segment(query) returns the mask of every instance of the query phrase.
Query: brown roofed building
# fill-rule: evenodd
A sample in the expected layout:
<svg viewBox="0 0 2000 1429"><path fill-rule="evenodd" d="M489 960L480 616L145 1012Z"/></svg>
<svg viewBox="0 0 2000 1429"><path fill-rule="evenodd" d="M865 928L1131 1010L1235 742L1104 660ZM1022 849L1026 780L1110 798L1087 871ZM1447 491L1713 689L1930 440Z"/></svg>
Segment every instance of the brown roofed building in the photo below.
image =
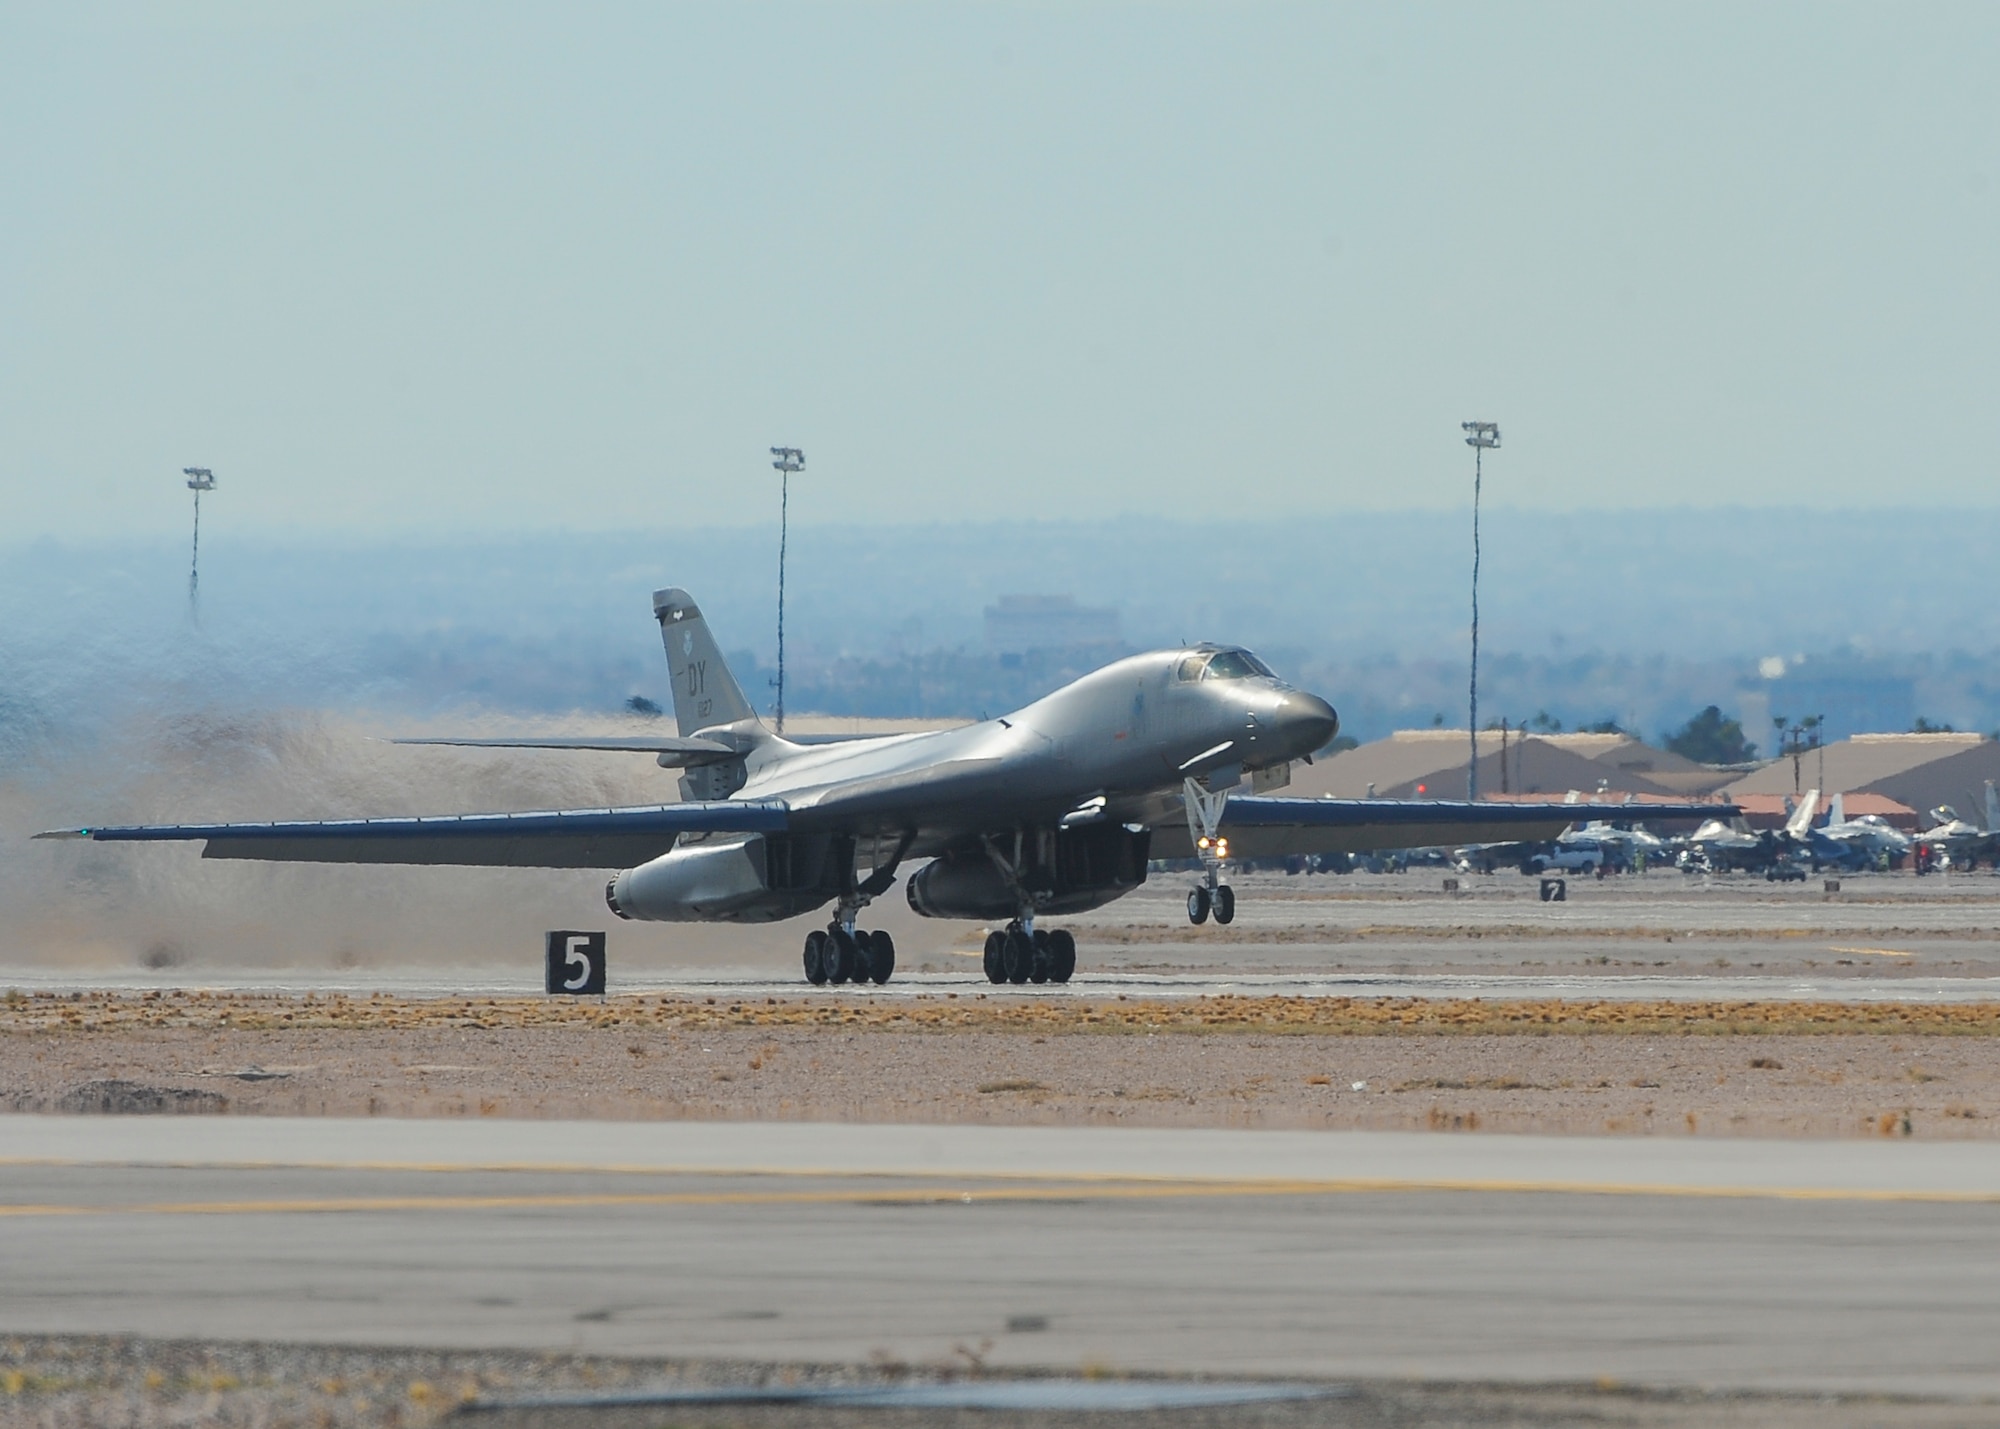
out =
<svg viewBox="0 0 2000 1429"><path fill-rule="evenodd" d="M1520 794L1559 797L1573 789L1587 797L1598 792L1666 795L1683 793L1640 773L1633 765L1642 761L1639 750L1669 762L1679 757L1649 749L1626 736L1507 735L1503 772L1501 732L1484 730L1479 737L1479 779L1482 795ZM1402 731L1308 766L1295 762L1288 794L1307 796L1464 799L1470 740L1466 730L1426 729Z"/></svg>
<svg viewBox="0 0 2000 1429"><path fill-rule="evenodd" d="M1794 794L1796 777L1799 788L1821 787L1823 793L1880 794L1922 815L1940 804L1952 804L1963 812L1983 810L1983 782L1989 779L2000 781L2000 743L1975 734L1924 734L1862 734L1801 755L1795 776L1793 759L1784 757L1728 785L1723 792L1733 800L1752 794ZM1850 797L1847 804L1850 817L1861 811Z"/></svg>
<svg viewBox="0 0 2000 1429"><path fill-rule="evenodd" d="M1918 832L1924 823L1917 811L1907 805L1883 795L1865 792L1845 793L1842 810L1849 820L1868 815L1880 816L1893 827L1906 832ZM1756 793L1735 796L1733 800L1741 809L1742 816L1753 830L1782 828L1789 817L1787 806L1790 795ZM1822 794L1812 818L1815 823L1825 820L1831 806L1831 795Z"/></svg>

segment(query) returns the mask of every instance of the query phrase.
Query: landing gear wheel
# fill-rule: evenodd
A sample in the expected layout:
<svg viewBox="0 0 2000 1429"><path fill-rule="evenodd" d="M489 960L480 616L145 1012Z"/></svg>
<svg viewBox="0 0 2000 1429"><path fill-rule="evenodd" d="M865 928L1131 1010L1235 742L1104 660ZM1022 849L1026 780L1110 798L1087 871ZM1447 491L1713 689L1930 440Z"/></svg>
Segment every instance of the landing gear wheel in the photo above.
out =
<svg viewBox="0 0 2000 1429"><path fill-rule="evenodd" d="M999 984L1006 982L1004 954L1006 934L998 931L988 933L985 941L983 957L983 969L990 983Z"/></svg>
<svg viewBox="0 0 2000 1429"><path fill-rule="evenodd" d="M837 985L847 982L850 976L860 971L859 950L853 937L843 929L835 928L828 933L823 961L828 981Z"/></svg>
<svg viewBox="0 0 2000 1429"><path fill-rule="evenodd" d="M1015 929L1006 933L1003 954L1006 978L1010 984L1021 985L1027 983L1033 968L1035 956L1034 942L1030 934L1023 930Z"/></svg>
<svg viewBox="0 0 2000 1429"><path fill-rule="evenodd" d="M1187 912L1190 923L1194 925L1200 925L1206 922L1210 911L1210 893L1205 887L1197 887L1189 893L1187 903Z"/></svg>
<svg viewBox="0 0 2000 1429"><path fill-rule="evenodd" d="M853 934L856 951L854 960L849 966L849 980L857 986L871 981L874 955L875 934L857 928Z"/></svg>
<svg viewBox="0 0 2000 1429"><path fill-rule="evenodd" d="M1030 981L1039 985L1050 980L1050 936L1046 931L1038 930L1033 935L1033 955L1029 976Z"/></svg>
<svg viewBox="0 0 2000 1429"><path fill-rule="evenodd" d="M812 985L823 985L827 980L827 973L824 966L824 958L828 935L818 929L805 935L803 960L806 978Z"/></svg>
<svg viewBox="0 0 2000 1429"><path fill-rule="evenodd" d="M870 935L871 970L870 974L874 983L878 985L886 984L893 975L895 964L895 947L890 934L885 931L877 931Z"/></svg>
<svg viewBox="0 0 2000 1429"><path fill-rule="evenodd" d="M1225 884L1217 887L1212 894L1214 918L1217 925L1226 925L1232 922L1235 914L1235 895L1231 886Z"/></svg>
<svg viewBox="0 0 2000 1429"><path fill-rule="evenodd" d="M1048 954L1049 958L1048 976L1051 981L1060 984L1067 983L1074 973L1076 961L1076 944L1073 935L1065 929L1057 929L1049 934Z"/></svg>

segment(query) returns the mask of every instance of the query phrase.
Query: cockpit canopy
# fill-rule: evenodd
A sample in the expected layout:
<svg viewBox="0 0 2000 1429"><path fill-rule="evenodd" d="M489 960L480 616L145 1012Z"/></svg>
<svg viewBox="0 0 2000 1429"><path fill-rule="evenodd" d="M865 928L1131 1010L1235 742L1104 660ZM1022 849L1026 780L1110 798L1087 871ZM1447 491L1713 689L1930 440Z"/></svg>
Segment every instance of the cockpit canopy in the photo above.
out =
<svg viewBox="0 0 2000 1429"><path fill-rule="evenodd" d="M1238 648L1195 653L1184 658L1177 667L1176 678L1181 681L1224 679L1240 679L1256 677L1276 678L1274 672L1251 652Z"/></svg>

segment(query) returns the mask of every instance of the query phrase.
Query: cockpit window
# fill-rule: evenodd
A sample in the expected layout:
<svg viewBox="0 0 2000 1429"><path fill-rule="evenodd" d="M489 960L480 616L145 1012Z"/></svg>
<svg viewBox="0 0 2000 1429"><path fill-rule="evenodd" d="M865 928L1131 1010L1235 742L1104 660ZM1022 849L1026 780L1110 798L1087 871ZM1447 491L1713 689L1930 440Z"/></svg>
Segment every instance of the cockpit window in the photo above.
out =
<svg viewBox="0 0 2000 1429"><path fill-rule="evenodd" d="M1181 681L1193 681L1201 678L1203 670L1209 659L1208 655L1192 655L1183 659L1177 667L1176 678Z"/></svg>
<svg viewBox="0 0 2000 1429"><path fill-rule="evenodd" d="M1245 650L1233 649L1219 652L1210 657L1201 675L1203 679L1238 679L1256 677L1274 678L1273 672L1256 657Z"/></svg>

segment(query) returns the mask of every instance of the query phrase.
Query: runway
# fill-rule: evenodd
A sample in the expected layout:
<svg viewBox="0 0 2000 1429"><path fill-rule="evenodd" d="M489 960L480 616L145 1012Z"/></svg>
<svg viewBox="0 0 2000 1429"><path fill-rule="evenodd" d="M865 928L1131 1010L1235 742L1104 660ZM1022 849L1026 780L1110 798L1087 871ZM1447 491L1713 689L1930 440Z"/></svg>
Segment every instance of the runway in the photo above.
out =
<svg viewBox="0 0 2000 1429"><path fill-rule="evenodd" d="M1068 985L993 985L976 973L899 972L889 985L812 988L801 976L711 968L629 968L613 965L610 995L680 995L737 999L787 996L892 999L972 994L999 998L1066 999L1126 996L1177 999L1223 995L1346 998L1665 1001L1680 1002L1747 1001L1960 1004L2000 1001L2000 977L1897 976L1816 976L1584 974L1355 973L1081 970ZM467 968L82 970L18 968L0 973L0 996L9 988L28 993L196 991L365 996L379 992L403 998L543 996L539 969L508 967Z"/></svg>
<svg viewBox="0 0 2000 1429"><path fill-rule="evenodd" d="M841 1125L0 1117L0 1329L451 1346L505 1346L778 1360L939 1363L1514 1381L1618 1379L1629 1383L1999 1395L2000 1145Z"/></svg>

